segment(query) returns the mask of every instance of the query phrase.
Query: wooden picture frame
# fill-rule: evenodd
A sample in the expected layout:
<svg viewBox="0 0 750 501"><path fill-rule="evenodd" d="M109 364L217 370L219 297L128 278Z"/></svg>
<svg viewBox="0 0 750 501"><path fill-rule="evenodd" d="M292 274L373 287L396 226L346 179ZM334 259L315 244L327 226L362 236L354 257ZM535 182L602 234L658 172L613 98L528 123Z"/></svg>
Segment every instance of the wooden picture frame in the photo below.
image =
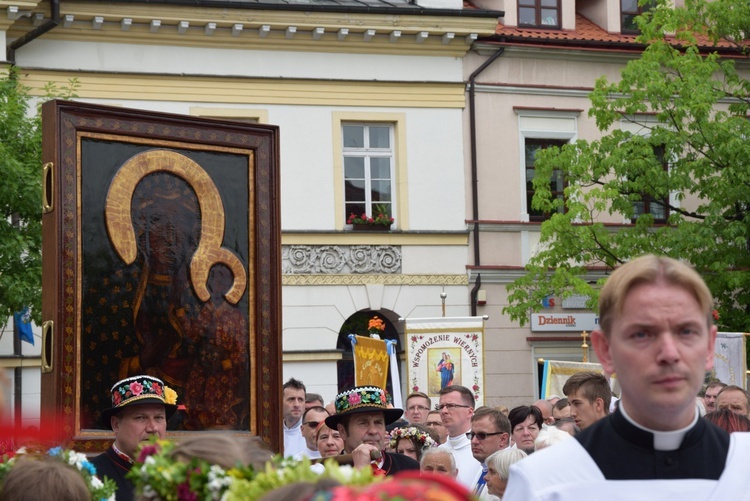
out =
<svg viewBox="0 0 750 501"><path fill-rule="evenodd" d="M277 127L55 100L43 104L43 253L42 426L58 430L69 445L81 452L103 451L113 436L98 414L111 406L110 387L121 378L147 373L161 378L178 393L178 403L184 406L170 422L170 435L216 429L261 436L274 451L281 451L281 319L279 131Z"/></svg>

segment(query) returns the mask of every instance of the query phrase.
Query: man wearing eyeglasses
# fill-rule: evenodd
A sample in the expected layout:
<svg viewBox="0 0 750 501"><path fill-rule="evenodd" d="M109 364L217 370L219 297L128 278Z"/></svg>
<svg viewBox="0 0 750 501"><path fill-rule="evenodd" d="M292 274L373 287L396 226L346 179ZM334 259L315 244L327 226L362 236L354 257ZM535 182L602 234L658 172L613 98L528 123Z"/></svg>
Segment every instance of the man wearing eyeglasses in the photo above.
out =
<svg viewBox="0 0 750 501"><path fill-rule="evenodd" d="M314 406L305 411L302 418L301 433L305 439L306 445L305 449L298 452L293 456L295 460L300 460L305 456L313 459L322 457L317 447L317 443L315 439L315 432L319 423L323 421L330 415L324 407L320 406Z"/></svg>
<svg viewBox="0 0 750 501"><path fill-rule="evenodd" d="M411 424L416 423L423 424L427 421L427 417L431 407L431 400L425 393L419 392L414 392L407 397L406 402L406 411L403 417Z"/></svg>
<svg viewBox="0 0 750 501"><path fill-rule="evenodd" d="M481 407L476 410L471 421L471 431L466 434L470 440L473 457L481 463L482 469L475 478L472 493L476 497L481 500L496 500L497 497L490 495L486 487L485 475L487 471L486 460L490 455L497 451L508 448L511 428L509 419L498 410L487 407Z"/></svg>
<svg viewBox="0 0 750 501"><path fill-rule="evenodd" d="M471 420L474 413L474 395L468 388L458 385L451 385L441 389L439 393L439 403L436 407L440 412L443 424L448 432L448 440L439 447L452 451L455 458L458 470L457 481L469 489L473 488L476 478L481 471L481 463L474 458L471 447L471 441L465 434L471 431Z"/></svg>
<svg viewBox="0 0 750 501"><path fill-rule="evenodd" d="M448 433L445 427L442 422L442 418L439 411L433 410L428 413L427 420L425 423L426 426L437 434L439 438L439 444L443 444L447 441L447 437Z"/></svg>

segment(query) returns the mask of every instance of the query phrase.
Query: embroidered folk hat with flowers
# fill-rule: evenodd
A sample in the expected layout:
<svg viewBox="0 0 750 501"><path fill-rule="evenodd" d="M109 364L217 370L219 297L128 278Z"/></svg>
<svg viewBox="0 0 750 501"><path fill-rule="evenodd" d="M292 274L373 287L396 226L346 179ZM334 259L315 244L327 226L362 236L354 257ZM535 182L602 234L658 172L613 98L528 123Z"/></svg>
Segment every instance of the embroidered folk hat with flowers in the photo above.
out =
<svg viewBox="0 0 750 501"><path fill-rule="evenodd" d="M147 375L138 375L118 381L111 389L112 401L112 407L101 412L101 420L106 427L111 429L111 418L124 408L137 405L156 404L164 405L167 420L173 415L177 408L176 402L177 396L175 391L164 385L163 380Z"/></svg>
<svg viewBox="0 0 750 501"><path fill-rule="evenodd" d="M372 386L358 386L338 394L335 399L335 406L336 414L330 416L325 419L326 425L331 429L335 430L344 417L360 413L382 412L386 426L396 421L403 415L403 409L388 408L386 394L384 390L378 387Z"/></svg>

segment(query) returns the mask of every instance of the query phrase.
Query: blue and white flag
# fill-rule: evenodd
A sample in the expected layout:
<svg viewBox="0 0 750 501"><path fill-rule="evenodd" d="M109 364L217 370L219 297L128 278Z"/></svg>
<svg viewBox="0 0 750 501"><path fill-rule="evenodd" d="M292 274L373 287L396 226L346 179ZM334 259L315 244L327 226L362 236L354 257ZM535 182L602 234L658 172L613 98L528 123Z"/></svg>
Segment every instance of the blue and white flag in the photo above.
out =
<svg viewBox="0 0 750 501"><path fill-rule="evenodd" d="M14 322L20 339L34 345L34 339L31 322L30 309L27 307L20 312L14 313Z"/></svg>

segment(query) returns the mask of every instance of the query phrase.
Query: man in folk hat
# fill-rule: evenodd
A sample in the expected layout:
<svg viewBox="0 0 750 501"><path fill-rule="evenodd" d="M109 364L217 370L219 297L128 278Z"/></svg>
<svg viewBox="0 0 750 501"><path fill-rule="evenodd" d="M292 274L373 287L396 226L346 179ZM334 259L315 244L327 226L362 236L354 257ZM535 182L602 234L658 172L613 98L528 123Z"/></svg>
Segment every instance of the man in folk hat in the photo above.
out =
<svg viewBox="0 0 750 501"><path fill-rule="evenodd" d="M401 409L388 408L385 392L381 388L370 386L360 386L340 393L335 400L336 413L324 419L329 428L338 430L344 442L344 452L352 455L354 467L363 467L371 465L377 474L391 475L404 470L419 470L419 463L411 458L400 454L386 452L382 450L387 426L400 418L403 413ZM374 453L380 453L380 459L372 459Z"/></svg>
<svg viewBox="0 0 750 501"><path fill-rule="evenodd" d="M154 435L164 439L168 420L177 408L175 404L176 396L172 390L166 387L160 379L145 375L141 375L124 379L116 383L111 389L112 399L112 407L103 411L101 417L103 424L114 431L115 437L112 447L92 460L98 475L109 477L117 483L116 500L121 501L132 501L134 497L133 486L126 476L133 464L140 442L147 441ZM171 397L165 396L165 392L170 393Z"/></svg>

